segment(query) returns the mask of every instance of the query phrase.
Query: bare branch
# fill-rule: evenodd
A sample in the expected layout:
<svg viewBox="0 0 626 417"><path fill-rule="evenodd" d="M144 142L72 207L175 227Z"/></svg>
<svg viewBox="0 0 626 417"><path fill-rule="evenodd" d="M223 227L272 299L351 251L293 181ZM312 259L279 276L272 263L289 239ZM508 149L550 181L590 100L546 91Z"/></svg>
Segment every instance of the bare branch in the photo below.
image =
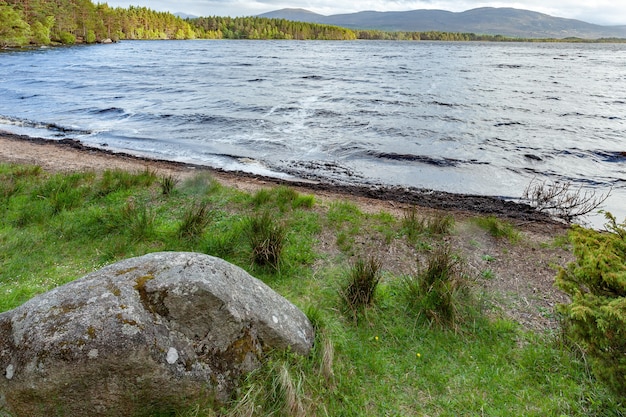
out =
<svg viewBox="0 0 626 417"><path fill-rule="evenodd" d="M575 218L581 216L585 215L599 208L610 195L611 190L603 194L598 194L594 191L590 190L583 191L582 186L572 189L572 182L560 182L536 181L534 178L525 189L522 198L538 211L548 213L569 223Z"/></svg>

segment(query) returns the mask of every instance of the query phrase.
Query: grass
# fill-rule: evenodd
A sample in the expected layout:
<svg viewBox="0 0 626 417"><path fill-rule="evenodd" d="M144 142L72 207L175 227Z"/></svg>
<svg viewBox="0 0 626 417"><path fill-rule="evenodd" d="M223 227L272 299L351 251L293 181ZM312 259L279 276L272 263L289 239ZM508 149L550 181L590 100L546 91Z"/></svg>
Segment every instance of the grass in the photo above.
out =
<svg viewBox="0 0 626 417"><path fill-rule="evenodd" d="M481 276L485 279L486 279L490 280L495 278L495 274L493 270L491 268L487 268L481 272Z"/></svg>
<svg viewBox="0 0 626 417"><path fill-rule="evenodd" d="M253 263L259 266L270 266L277 270L279 269L286 237L286 230L285 226L275 219L270 213L266 211L259 215L255 215L247 218L245 228L248 241L251 248Z"/></svg>
<svg viewBox="0 0 626 417"><path fill-rule="evenodd" d="M446 235L452 233L454 226L454 219L451 215L441 212L436 212L434 215L427 217L420 214L417 206L409 206L404 212L402 223L403 232L411 242L417 242L419 237L425 235Z"/></svg>
<svg viewBox="0 0 626 417"><path fill-rule="evenodd" d="M351 202L322 203L282 186L251 194L223 187L205 173L179 183L173 192L164 194L157 175L149 170L137 172L109 171L99 174L50 174L35 166L0 165L0 311L10 310L32 297L121 259L162 250L192 250L219 256L249 271L306 311L316 329L316 344L308 358L285 352L270 352L264 366L250 374L236 398L217 409L205 404L191 404L175 413L180 416L319 416L518 415L617 416L626 414L624 399L612 393L590 373L584 357L549 333L531 333L494 311L481 312L482 300L490 294L475 293L461 258L441 244L449 236L432 234L421 235L423 266L412 276L414 289L408 288L402 276L386 271L390 247L415 246L408 237L403 220L386 213L367 215ZM248 236L254 218L271 230L281 228L280 252L266 267L251 261L257 251ZM350 274L369 277L367 309L358 321L342 313L343 301L336 293L345 288ZM423 297L435 290L443 299L448 294L464 295L447 303L455 315L453 326L438 326L445 316ZM368 259L381 254L378 268L368 268ZM457 284L467 277L469 290ZM488 221L502 228L502 222L496 219ZM343 235L345 250L338 247Z"/></svg>
<svg viewBox="0 0 626 417"><path fill-rule="evenodd" d="M475 219L476 223L485 230L492 236L499 239L504 238L508 239L512 243L517 243L520 239L520 234L518 230L516 230L514 226L508 222L500 219L494 216L488 216L486 217L480 217Z"/></svg>
<svg viewBox="0 0 626 417"><path fill-rule="evenodd" d="M372 305L377 285L380 281L381 261L372 256L366 259L358 257L350 269L348 280L342 289L340 289L339 293L347 308L356 320L359 314L363 309Z"/></svg>
<svg viewBox="0 0 626 417"><path fill-rule="evenodd" d="M457 329L467 319L466 315L471 308L471 301L469 281L459 258L453 254L447 245L440 245L429 254L426 265L419 269L418 274L404 278L405 296L409 308L419 315L423 314L431 324Z"/></svg>
<svg viewBox="0 0 626 417"><path fill-rule="evenodd" d="M211 221L211 214L209 205L205 203L193 203L184 212L182 221L179 226L178 231L179 236L188 239L196 239L200 237Z"/></svg>
<svg viewBox="0 0 626 417"><path fill-rule="evenodd" d="M164 195L169 195L173 193L179 181L174 175L168 174L170 175L162 175L160 178L159 183L161 187L162 193Z"/></svg>

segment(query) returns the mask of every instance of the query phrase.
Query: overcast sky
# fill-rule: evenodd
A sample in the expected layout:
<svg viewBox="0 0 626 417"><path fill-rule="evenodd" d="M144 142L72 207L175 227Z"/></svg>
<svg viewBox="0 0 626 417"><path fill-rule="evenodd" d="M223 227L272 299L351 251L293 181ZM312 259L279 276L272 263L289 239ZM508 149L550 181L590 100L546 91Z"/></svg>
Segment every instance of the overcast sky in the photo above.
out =
<svg viewBox="0 0 626 417"><path fill-rule="evenodd" d="M321 0L317 1L303 0L181 0L174 1L158 0L145 0L115 1L99 0L94 2L108 3L112 7L144 6L154 10L186 13L201 16L250 16L284 8L302 8L325 15L356 12L365 10L386 11L402 11L420 9L439 9L458 12L480 7L510 7L531 10L559 17L570 18L603 25L626 25L626 0L502 0L496 1L482 0L362 0L357 2L342 0Z"/></svg>

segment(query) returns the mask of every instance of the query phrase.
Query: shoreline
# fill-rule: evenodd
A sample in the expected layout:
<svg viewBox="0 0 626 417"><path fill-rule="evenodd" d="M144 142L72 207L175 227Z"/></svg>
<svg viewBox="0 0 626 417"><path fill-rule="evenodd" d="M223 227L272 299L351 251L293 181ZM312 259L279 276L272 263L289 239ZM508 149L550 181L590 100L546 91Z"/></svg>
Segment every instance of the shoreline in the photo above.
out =
<svg viewBox="0 0 626 417"><path fill-rule="evenodd" d="M544 213L540 213L528 205L491 196L452 193L448 192L399 186L380 186L350 185L301 179L289 180L265 176L239 171L228 171L218 168L202 165L150 158L85 145L78 140L70 139L57 140L32 137L0 131L0 161L7 162L40 165L46 170L63 171L121 169L133 169L148 167L174 175L189 176L202 171L208 172L227 185L252 189L273 184L293 186L313 194L325 193L348 198L362 198L402 205L413 205L429 209L460 212L469 215L494 215L519 222L561 224Z"/></svg>

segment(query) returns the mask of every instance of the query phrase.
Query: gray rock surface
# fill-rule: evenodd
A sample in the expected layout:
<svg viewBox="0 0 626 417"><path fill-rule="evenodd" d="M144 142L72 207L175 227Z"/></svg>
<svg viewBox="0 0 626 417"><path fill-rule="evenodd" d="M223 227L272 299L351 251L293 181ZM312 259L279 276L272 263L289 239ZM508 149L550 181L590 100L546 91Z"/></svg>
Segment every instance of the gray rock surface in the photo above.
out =
<svg viewBox="0 0 626 417"><path fill-rule="evenodd" d="M229 398L242 376L260 365L262 353L267 349L289 349L306 355L312 347L314 336L311 324L302 312L263 283L239 268L220 259L196 253L163 252L130 259L109 266L33 299L14 310L0 314L0 409L19 416L57 415L80 416L148 414L184 404L207 394L223 401Z"/></svg>

